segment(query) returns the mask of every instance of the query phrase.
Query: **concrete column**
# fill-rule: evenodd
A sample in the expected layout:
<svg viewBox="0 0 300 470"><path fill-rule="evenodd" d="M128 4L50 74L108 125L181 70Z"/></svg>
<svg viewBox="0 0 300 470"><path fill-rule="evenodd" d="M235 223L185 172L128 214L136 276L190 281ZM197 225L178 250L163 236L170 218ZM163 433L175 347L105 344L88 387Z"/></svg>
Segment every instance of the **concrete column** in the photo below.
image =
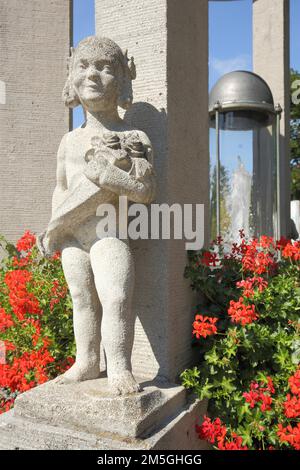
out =
<svg viewBox="0 0 300 470"><path fill-rule="evenodd" d="M289 59L290 55L289 26L289 0L253 0L253 71L266 80L272 91L274 98L275 104L280 103L283 109L281 124L281 149L282 163L281 168L282 180L282 196L281 200L282 214L282 231L284 235L289 235L290 229L290 172L289 168L290 158L289 142L290 136L290 66Z"/></svg>
<svg viewBox="0 0 300 470"><path fill-rule="evenodd" d="M112 38L123 48L128 48L128 56L134 55L137 71L137 78L134 82L134 104L125 116L127 120L148 134L154 146L154 162L158 180L157 203L205 203L206 219L205 228L208 235L209 168L208 137L208 0L126 0L96 0L96 34ZM192 358L191 339L194 299L189 284L183 276L187 260L184 241L178 240L163 241L147 240L132 243L136 259L136 270L135 307L138 316L133 357L134 373L150 378L158 375L173 381L183 369L191 364Z"/></svg>
<svg viewBox="0 0 300 470"><path fill-rule="evenodd" d="M38 232L45 228L50 218L51 202L52 193L55 185L56 153L62 135L70 129L69 112L61 101L61 93L67 73L67 61L71 37L71 0L0 0L0 81L1 85L0 108L0 233L13 240L20 236L26 228Z"/></svg>

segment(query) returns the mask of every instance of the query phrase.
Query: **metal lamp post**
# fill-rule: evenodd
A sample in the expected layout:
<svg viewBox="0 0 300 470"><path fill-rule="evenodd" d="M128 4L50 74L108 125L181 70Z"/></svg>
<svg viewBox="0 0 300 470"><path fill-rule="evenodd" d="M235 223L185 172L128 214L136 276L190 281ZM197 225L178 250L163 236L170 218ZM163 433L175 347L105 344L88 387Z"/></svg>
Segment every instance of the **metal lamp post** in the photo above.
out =
<svg viewBox="0 0 300 470"><path fill-rule="evenodd" d="M252 72L242 71L235 71L227 74L220 78L210 93L209 103L210 127L215 130L216 178L215 210L216 222L216 235L221 236L222 215L221 210L221 166L222 162L221 131L251 131L253 135L253 142L256 142L256 148L253 143L253 168L255 164L260 169L266 161L266 168L271 168L276 180L273 193L275 198L272 213L268 204L263 212L259 206L263 204L263 196L257 204L256 220L256 235L262 235L259 228L264 226L263 217L273 220L273 233L268 233L280 239L281 233L280 180L280 119L282 110L280 105L274 106L274 101L270 88L262 78ZM252 192L259 192L264 175L259 174L259 170L253 171L252 180ZM272 140L271 144L267 145L267 140ZM271 125L272 133L267 132ZM257 150L254 157L254 146ZM265 144L265 151L262 150Z"/></svg>

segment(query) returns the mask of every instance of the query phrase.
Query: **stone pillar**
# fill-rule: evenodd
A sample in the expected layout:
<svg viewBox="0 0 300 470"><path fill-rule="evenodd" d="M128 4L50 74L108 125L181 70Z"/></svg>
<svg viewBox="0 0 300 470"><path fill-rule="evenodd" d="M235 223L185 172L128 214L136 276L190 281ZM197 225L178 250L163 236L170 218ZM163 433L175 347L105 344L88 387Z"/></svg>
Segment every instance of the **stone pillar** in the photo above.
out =
<svg viewBox="0 0 300 470"><path fill-rule="evenodd" d="M62 90L67 73L67 62L71 38L71 0L0 0L0 78L1 86L0 115L0 232L13 242L26 228L38 233L45 228L50 218L51 198L55 184L56 154L62 135L69 130L70 123L69 112L64 106L61 99Z"/></svg>
<svg viewBox="0 0 300 470"><path fill-rule="evenodd" d="M289 142L290 138L290 66L289 59L290 55L289 32L289 0L253 0L253 71L265 79L272 91L275 103L280 103L283 109L281 124L281 151L282 163L281 167L282 183L281 203L282 211L282 231L283 235L289 235L290 229L290 172L289 168L290 158Z"/></svg>
<svg viewBox="0 0 300 470"><path fill-rule="evenodd" d="M126 0L96 0L96 34L113 38L122 48L128 48L128 56L134 56L137 70L137 79L133 82L134 104L124 118L146 132L154 145L154 161L158 182L157 203L205 203L206 229L206 242L208 232L209 174L208 127L208 0ZM157 375L172 381L192 362L191 333L195 301L188 283L183 276L187 260L184 240L149 240L132 243L136 259L135 309L138 315L133 356L133 367L136 375L152 379Z"/></svg>

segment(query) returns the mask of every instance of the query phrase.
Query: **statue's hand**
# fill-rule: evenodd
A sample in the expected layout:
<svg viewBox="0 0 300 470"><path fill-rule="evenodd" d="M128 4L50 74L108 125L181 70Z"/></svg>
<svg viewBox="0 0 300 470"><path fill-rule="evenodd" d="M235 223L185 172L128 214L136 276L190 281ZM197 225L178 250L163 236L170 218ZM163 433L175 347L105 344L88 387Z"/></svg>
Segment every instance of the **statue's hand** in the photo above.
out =
<svg viewBox="0 0 300 470"><path fill-rule="evenodd" d="M97 184L99 179L99 172L97 163L93 160L91 160L87 165L84 171L85 176L91 181Z"/></svg>
<svg viewBox="0 0 300 470"><path fill-rule="evenodd" d="M111 165L105 157L101 156L98 155L97 158L93 158L86 166L84 173L87 178L94 183L99 185L100 176L106 171L107 167Z"/></svg>
<svg viewBox="0 0 300 470"><path fill-rule="evenodd" d="M49 257L51 254L51 250L49 244L49 240L48 236L47 231L45 231L37 235L36 242L36 244L41 254L45 257Z"/></svg>

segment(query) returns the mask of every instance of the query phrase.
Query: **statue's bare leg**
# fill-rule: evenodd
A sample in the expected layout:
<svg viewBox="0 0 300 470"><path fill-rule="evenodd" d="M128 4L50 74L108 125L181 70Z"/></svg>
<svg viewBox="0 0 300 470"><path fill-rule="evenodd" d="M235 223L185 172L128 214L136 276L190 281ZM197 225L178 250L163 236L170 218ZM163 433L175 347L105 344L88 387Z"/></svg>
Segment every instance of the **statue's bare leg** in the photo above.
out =
<svg viewBox="0 0 300 470"><path fill-rule="evenodd" d="M91 263L95 278L95 283L103 311L101 330L101 334L104 348L106 355L108 380L111 391L115 394L125 394L137 392L141 389L133 377L131 369L131 356L133 344L135 319L132 307L132 298L134 286L134 262L132 254L129 247L124 241L114 238L106 238L96 242L92 247L90 251Z"/></svg>
<svg viewBox="0 0 300 470"><path fill-rule="evenodd" d="M100 333L101 307L94 282L94 277L91 266L89 254L79 247L75 245L65 247L62 251L62 263L65 277L69 287L73 303L73 322L76 345L76 362L67 372L56 379L57 383L69 383L98 378L100 374Z"/></svg>

